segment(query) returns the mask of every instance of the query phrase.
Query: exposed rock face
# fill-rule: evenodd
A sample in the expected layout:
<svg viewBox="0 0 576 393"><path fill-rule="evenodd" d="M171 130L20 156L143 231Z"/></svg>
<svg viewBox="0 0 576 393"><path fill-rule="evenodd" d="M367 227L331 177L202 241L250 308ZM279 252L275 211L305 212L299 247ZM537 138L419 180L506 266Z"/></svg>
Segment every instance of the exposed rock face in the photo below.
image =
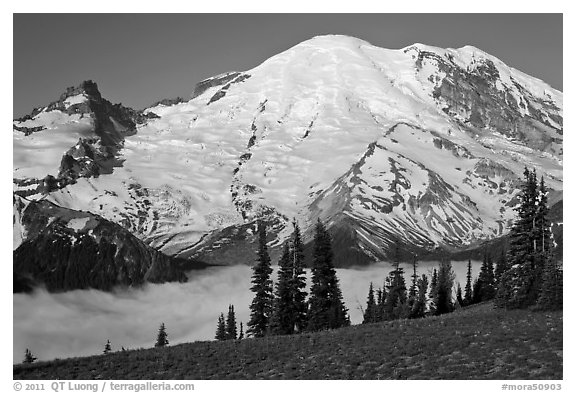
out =
<svg viewBox="0 0 576 393"><path fill-rule="evenodd" d="M240 72L230 72L209 78L200 82L195 85L194 91L191 98L194 98L202 94L207 90L212 87L224 85L232 80L236 78L240 75Z"/></svg>
<svg viewBox="0 0 576 393"><path fill-rule="evenodd" d="M90 288L109 290L116 286L139 286L146 282L159 283L173 281L186 281L186 276L181 268L182 262L152 249L120 226L91 213L80 212L60 207L46 201L29 201L14 195L14 209L15 225L19 228L18 233L25 233L25 239L13 252L13 265L15 281L21 284L15 290L24 290L32 284L44 284L49 291L60 291Z"/></svg>
<svg viewBox="0 0 576 393"><path fill-rule="evenodd" d="M133 136L128 123L115 122L108 133L80 135L58 155L56 172L45 172L31 180L15 165L14 190L29 195L34 186L46 193L45 198L67 208L92 212L124 227L148 244L172 256L206 258L216 264L252 263L249 247L255 240L252 226L259 218L270 222L270 247L274 254L290 237L293 217L300 223L306 241L310 242L317 217L324 220L335 240L337 266L345 266L400 258L436 258L442 255L461 255L506 235L514 217L523 166L537 169L551 189L549 200L552 205L562 199L563 94L538 80L513 69L477 48L442 49L418 44L399 50L388 50L351 37L327 36L310 39L273 57L246 73L231 72L198 83L191 101L166 101L144 111L160 117L139 127ZM54 126L56 121L41 111L35 115L50 120L43 123L27 120L18 127L45 126L58 135L80 128ZM102 137L114 145L119 138L125 138L121 157L111 154ZM83 104L77 94L63 99L64 107ZM122 169L109 174L114 165L103 164L122 157ZM77 124L84 122L83 113L72 113ZM26 144L19 151L35 151ZM92 137L100 138L97 144L89 142ZM53 162L47 158L41 168ZM29 135L45 135L42 130Z"/></svg>
<svg viewBox="0 0 576 393"><path fill-rule="evenodd" d="M457 119L462 126L474 129L492 129L508 137L521 141L531 148L556 154L561 154L563 121L561 110L551 97L537 97L512 77L510 77L511 84L507 84L492 59L476 50L477 57L465 69L458 65L452 56L443 56L414 46L406 49L407 54L413 52L417 54L416 64L419 70L427 66L434 66L440 73L430 78L434 85L433 96L447 114Z"/></svg>
<svg viewBox="0 0 576 393"><path fill-rule="evenodd" d="M60 115L56 127L75 123L82 119L90 119L89 131L81 134L87 136L81 136L76 144L63 153L58 173L46 173L56 180L52 181L53 187L40 187L36 192L46 194L57 188L61 188L74 183L78 177L96 177L102 174L111 174L114 167L121 166L122 162L119 156L126 137L135 134L137 125L159 117L151 112L144 113L118 104L114 104L103 98L96 84L91 81L84 81L80 86L67 88L57 101L52 102L48 106L34 109L31 114L15 120L13 126L15 130L22 132L27 136L47 129L48 125L26 126L26 124L49 123L43 118L50 117L52 113ZM17 193L22 196L30 195L30 190L17 190Z"/></svg>

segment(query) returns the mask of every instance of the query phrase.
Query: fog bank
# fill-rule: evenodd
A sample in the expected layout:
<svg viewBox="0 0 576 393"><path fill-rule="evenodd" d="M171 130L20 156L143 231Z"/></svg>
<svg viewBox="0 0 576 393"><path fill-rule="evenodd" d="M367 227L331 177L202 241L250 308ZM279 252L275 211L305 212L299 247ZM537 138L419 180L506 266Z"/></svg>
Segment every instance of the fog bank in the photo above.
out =
<svg viewBox="0 0 576 393"><path fill-rule="evenodd" d="M39 360L101 354L107 339L111 341L112 349L150 347L154 345L159 324L165 322L170 344L213 339L218 315L222 312L227 313L229 303L235 306L237 321L246 324L250 313L249 308L253 295L250 290L252 270L249 266L234 266L213 268L191 272L188 283L173 283L148 285L140 289L130 289L109 293L93 290L77 290L53 295L40 289L31 294L13 294L14 313L13 318L14 339L13 358L14 363L22 362L27 347ZM369 283L373 282L375 287L381 287L385 278L392 268L387 262L364 268L338 269L338 276L346 305L349 311L352 324L359 324L362 320L360 306L365 307ZM467 261L452 263L458 281L464 286L466 274ZM417 272L429 274L439 264L435 262L420 262ZM411 266L403 264L407 286L410 282ZM473 265L473 277L477 276L481 264L476 261ZM273 280L277 278L275 266ZM308 285L311 279L308 273Z"/></svg>

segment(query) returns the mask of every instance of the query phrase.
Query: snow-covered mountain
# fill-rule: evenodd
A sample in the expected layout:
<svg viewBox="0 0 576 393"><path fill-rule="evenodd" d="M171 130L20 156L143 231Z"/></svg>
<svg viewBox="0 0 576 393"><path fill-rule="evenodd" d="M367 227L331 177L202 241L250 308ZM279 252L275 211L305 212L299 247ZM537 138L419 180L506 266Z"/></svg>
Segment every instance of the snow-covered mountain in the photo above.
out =
<svg viewBox="0 0 576 393"><path fill-rule="evenodd" d="M14 192L30 199L45 199L64 208L91 212L119 224L154 248L170 255L221 264L250 263L254 257L252 246L256 219L265 219L271 228L270 247L281 245L292 232L291 220L295 217L310 240L312 226L318 218L326 221L335 240L337 265L376 261L410 253L422 257L439 251L452 252L504 235L513 217L520 176L524 166L536 168L551 188L551 204L562 200L563 94L547 84L510 67L494 57L474 47L444 49L417 44L398 50L383 49L348 36L320 36L296 45L248 71L227 73L202 81L195 87L190 100L164 100L140 113L129 109L80 111L89 95L72 88L55 104L14 122Z"/></svg>

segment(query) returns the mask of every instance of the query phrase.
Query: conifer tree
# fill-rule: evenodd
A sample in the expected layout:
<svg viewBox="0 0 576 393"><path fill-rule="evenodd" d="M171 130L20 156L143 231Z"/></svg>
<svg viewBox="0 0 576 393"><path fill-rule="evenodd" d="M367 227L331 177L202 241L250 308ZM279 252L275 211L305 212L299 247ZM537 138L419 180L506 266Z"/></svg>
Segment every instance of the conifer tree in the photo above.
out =
<svg viewBox="0 0 576 393"><path fill-rule="evenodd" d="M230 340L234 340L237 339L237 327L235 314L234 307L233 305L229 305L228 316L227 314L226 325L226 339Z"/></svg>
<svg viewBox="0 0 576 393"><path fill-rule="evenodd" d="M451 263L450 261L444 260L440 264L437 276L437 283L435 292L436 296L434 300L435 308L435 315L439 315L453 311L454 307L452 299L452 291L454 279L455 278Z"/></svg>
<svg viewBox="0 0 576 393"><path fill-rule="evenodd" d="M293 272L290 288L293 305L293 310L294 332L301 332L305 330L307 323L307 306L306 299L307 293L305 290L306 286L305 265L302 239L299 226L294 219L293 226L294 226L292 262Z"/></svg>
<svg viewBox="0 0 576 393"><path fill-rule="evenodd" d="M403 317L407 317L409 313L409 310L407 306L407 293L404 277L403 268L400 268L398 260L394 264L394 269L389 274L389 286L387 289L387 293L384 310L385 312L385 320L391 320Z"/></svg>
<svg viewBox="0 0 576 393"><path fill-rule="evenodd" d="M547 190L542 177L539 186L535 170L531 172L525 167L524 175L525 181L519 194L520 204L516 209L518 216L510 231L510 245L508 253L507 269L501 276L495 303L496 307L515 308L522 308L534 305L537 301L542 289L543 275L551 249L550 244L550 227L547 217L548 212L547 201Z"/></svg>
<svg viewBox="0 0 576 393"><path fill-rule="evenodd" d="M221 313L218 319L216 332L215 336L215 340L222 341L227 339L226 331L226 327L224 315L225 314Z"/></svg>
<svg viewBox="0 0 576 393"><path fill-rule="evenodd" d="M376 322L376 305L374 296L373 285L371 281L369 288L366 308L364 312L363 323L362 321L363 324Z"/></svg>
<svg viewBox="0 0 576 393"><path fill-rule="evenodd" d="M105 354L107 354L111 352L111 345L110 340L107 340L107 344L106 342L103 352Z"/></svg>
<svg viewBox="0 0 576 393"><path fill-rule="evenodd" d="M459 306L462 307L464 303L461 286L459 282L458 282L457 286L456 299Z"/></svg>
<svg viewBox="0 0 576 393"><path fill-rule="evenodd" d="M478 279L480 278L476 278L474 281L473 288L472 300L471 304L476 304L481 302L482 300L482 282Z"/></svg>
<svg viewBox="0 0 576 393"><path fill-rule="evenodd" d="M412 309L410 318L423 318L426 314L427 297L428 285L428 279L426 275L422 273L422 276L418 279L417 284L418 291L417 294L417 299Z"/></svg>
<svg viewBox="0 0 576 393"><path fill-rule="evenodd" d="M244 339L243 324L244 323L240 322L240 330L238 335L238 339L240 340Z"/></svg>
<svg viewBox="0 0 576 393"><path fill-rule="evenodd" d="M167 336L168 338L168 336L166 332L165 324L161 323L158 333L157 338L155 345L155 347L163 347L168 345L169 343Z"/></svg>
<svg viewBox="0 0 576 393"><path fill-rule="evenodd" d="M556 263L550 256L547 261L543 277L542 288L536 305L536 309L544 311L548 311L563 310L563 271L558 267Z"/></svg>
<svg viewBox="0 0 576 393"><path fill-rule="evenodd" d="M548 191L542 175L539 185L536 200L536 209L534 221L535 228L534 229L535 233L536 247L535 246L536 259L533 276L534 276L533 289L535 296L540 297L540 293L543 289L543 284L544 276L549 267L547 262L552 258L551 229L551 225L548 216L549 211L548 204ZM551 273L555 269L550 269ZM532 295L531 299L535 298Z"/></svg>
<svg viewBox="0 0 576 393"><path fill-rule="evenodd" d="M291 284L293 275L293 267L290 249L287 242L284 247L281 259L279 261L278 277L275 290L275 297L273 303L273 311L271 323L271 333L279 335L290 334L294 333L293 303L292 298Z"/></svg>
<svg viewBox="0 0 576 393"><path fill-rule="evenodd" d="M385 295L384 294L385 289L379 287L376 291L376 295L375 314L375 319L378 323L384 320L383 305L383 299Z"/></svg>
<svg viewBox="0 0 576 393"><path fill-rule="evenodd" d="M251 290L255 294L250 307L251 312L247 333L254 337L262 337L268 332L272 310L273 298L274 300L271 276L272 271L271 262L268 252L266 242L266 225L260 222L259 229L259 239L257 257L256 263L253 267L252 285Z"/></svg>
<svg viewBox="0 0 576 393"><path fill-rule="evenodd" d="M37 358L33 356L30 350L26 348L25 352L25 356L23 362L23 363L28 364L32 363L37 360Z"/></svg>
<svg viewBox="0 0 576 393"><path fill-rule="evenodd" d="M347 311L344 305L335 269L332 262L333 256L330 235L322 223L319 218L315 228L314 245L314 258L312 268L312 282L308 312L308 331L315 331L345 326L347 323Z"/></svg>
<svg viewBox="0 0 576 393"><path fill-rule="evenodd" d="M413 271L411 285L408 292L408 302L410 306L411 308L416 300L417 292L417 282L418 278L417 271L417 261L415 257L414 256L412 263Z"/></svg>
<svg viewBox="0 0 576 393"><path fill-rule="evenodd" d="M472 298L473 294L472 289L472 273L471 260L469 259L468 263L466 279L466 283L464 291L463 305L466 306L472 304Z"/></svg>
<svg viewBox="0 0 576 393"><path fill-rule="evenodd" d="M496 262L496 265L494 271L494 276L495 286L497 289L500 282L501 277L503 274L507 269L506 252L502 250L500 255Z"/></svg>
<svg viewBox="0 0 576 393"><path fill-rule="evenodd" d="M479 301L485 301L493 299L495 295L496 291L494 279L494 273L492 260L490 256L485 252L481 268L478 279L478 290L479 292L476 296Z"/></svg>
<svg viewBox="0 0 576 393"><path fill-rule="evenodd" d="M436 268L434 268L433 271L430 284L430 292L429 297L431 300L430 306L429 306L431 314L436 315L437 304L436 303L437 299L438 283L438 272Z"/></svg>

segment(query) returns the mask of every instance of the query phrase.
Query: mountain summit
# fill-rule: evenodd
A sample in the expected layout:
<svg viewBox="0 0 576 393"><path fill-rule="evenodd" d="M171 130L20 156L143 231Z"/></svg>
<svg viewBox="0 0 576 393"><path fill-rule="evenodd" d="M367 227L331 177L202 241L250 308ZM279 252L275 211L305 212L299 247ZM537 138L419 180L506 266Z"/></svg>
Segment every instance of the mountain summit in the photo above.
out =
<svg viewBox="0 0 576 393"><path fill-rule="evenodd" d="M312 226L320 217L336 240L336 264L345 265L460 251L506 234L514 212L522 167L534 167L551 188L551 204L562 200L563 94L547 84L510 67L494 57L472 46L448 50L419 44L396 50L384 49L355 38L338 35L314 37L279 54L248 71L223 74L198 83L190 101L166 100L142 112L146 121L124 136L117 158L123 163L110 174L79 176L74 181L41 197L67 209L90 211L122 226L151 246L167 254L221 264L252 263L255 221L266 220L271 230L270 246L277 249L291 234L290 219L297 218L309 240ZM26 157L44 143L54 146L54 135L72 135L82 118L51 124L51 130L37 115L33 127L47 127L28 134L17 127L29 125L15 122L15 157ZM53 173L59 163L38 153L34 173L15 168L15 177L39 177ZM62 108L47 110L46 119L63 116ZM62 155L73 146L67 139L58 146Z"/></svg>

